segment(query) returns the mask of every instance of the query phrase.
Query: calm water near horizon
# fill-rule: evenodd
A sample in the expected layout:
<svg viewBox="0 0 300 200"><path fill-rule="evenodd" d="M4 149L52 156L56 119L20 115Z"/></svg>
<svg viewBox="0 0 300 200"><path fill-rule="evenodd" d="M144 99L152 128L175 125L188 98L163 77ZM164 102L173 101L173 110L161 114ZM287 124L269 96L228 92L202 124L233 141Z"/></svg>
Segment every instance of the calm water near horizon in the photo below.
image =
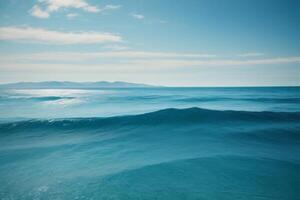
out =
<svg viewBox="0 0 300 200"><path fill-rule="evenodd" d="M204 88L200 87L189 88L177 87L157 87L153 88L114 88L92 89L0 89L0 118L53 118L76 117L101 117L132 114L139 114L167 108L181 108L198 107L207 109L220 110L263 111L284 111L291 112L300 111L300 87L229 87L225 88L219 87Z"/></svg>

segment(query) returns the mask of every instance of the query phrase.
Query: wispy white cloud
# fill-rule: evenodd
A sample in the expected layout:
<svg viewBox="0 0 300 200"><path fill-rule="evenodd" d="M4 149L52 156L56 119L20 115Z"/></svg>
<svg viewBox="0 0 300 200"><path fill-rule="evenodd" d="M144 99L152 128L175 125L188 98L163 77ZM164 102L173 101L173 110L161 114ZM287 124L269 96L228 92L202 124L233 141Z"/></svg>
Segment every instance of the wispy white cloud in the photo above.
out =
<svg viewBox="0 0 300 200"><path fill-rule="evenodd" d="M32 16L39 18L49 18L50 14L49 16L49 13L41 9L39 6L35 5L34 5L30 11L29 11Z"/></svg>
<svg viewBox="0 0 300 200"><path fill-rule="evenodd" d="M149 67L153 66L158 67L199 67L220 66L245 66L266 65L286 64L293 63L300 63L300 57L274 57L276 58L260 59L251 59L247 60L233 59L229 60L211 59L202 60L204 59L168 59L158 60L156 59L144 61L145 60L135 60L130 64L139 65L145 67Z"/></svg>
<svg viewBox="0 0 300 200"><path fill-rule="evenodd" d="M122 51L130 49L128 46L125 46L117 44L110 44L105 46L102 48L114 51Z"/></svg>
<svg viewBox="0 0 300 200"><path fill-rule="evenodd" d="M237 56L242 57L253 57L264 56L264 54L263 53L253 52L249 52L247 53L240 54Z"/></svg>
<svg viewBox="0 0 300 200"><path fill-rule="evenodd" d="M100 8L96 6L91 5L85 0L38 0L37 4L33 6L33 7L29 12L32 16L40 18L49 18L51 13L56 12L62 9L72 8L79 9L84 10L82 11L93 13L97 13L102 11L113 10L119 9L122 6L118 5L105 5L104 7Z"/></svg>
<svg viewBox="0 0 300 200"><path fill-rule="evenodd" d="M188 67L228 66L243 66L266 65L300 63L300 57L274 57L262 59L253 58L251 59L240 59L238 56L234 59L219 59L223 57L209 54L193 53L164 52L131 51L124 50L116 50L118 51L86 52L48 52L42 53L20 54L11 55L13 54L2 54L0 57L0 62L40 62L38 61L56 62L65 61L63 62L86 61L96 63L102 63L103 59L112 59L105 65L119 65L129 67L131 66L168 68L177 67Z"/></svg>
<svg viewBox="0 0 300 200"><path fill-rule="evenodd" d="M63 54L53 55L47 58L45 55L37 54L34 58L30 55L28 55L29 60L22 60L23 58L12 55L6 56L1 54L0 61L0 78L2 82L25 81L40 80L38 81L47 80L76 80L78 81L89 80L89 81L102 79L113 80L121 80L136 81L144 82L148 79L149 83L162 84L169 84L204 85L208 86L217 85L221 86L228 85L274 85L274 77L282 85L299 85L297 81L299 70L297 66L300 62L300 57L284 57L263 59L233 60L221 60L213 59L207 60L203 59L179 58L164 58L108 59L100 59L96 61L87 60L87 62L81 62L75 53L73 59L70 54L67 61ZM274 70L277 74L262 73L268 64L268 70ZM295 64L295 67L287 67L287 64ZM38 60L39 56L44 59ZM275 64L276 67L272 68Z"/></svg>
<svg viewBox="0 0 300 200"><path fill-rule="evenodd" d="M140 20L147 24L164 24L168 23L168 21L161 19L152 19L147 17L147 19L143 14L137 13L130 13L129 15L133 18L139 20Z"/></svg>
<svg viewBox="0 0 300 200"><path fill-rule="evenodd" d="M40 28L24 27L0 27L0 40L22 41L31 42L37 42L51 44L92 44L96 43L117 42L121 42L123 37L111 33L91 32L68 32L54 31Z"/></svg>
<svg viewBox="0 0 300 200"><path fill-rule="evenodd" d="M45 4L47 6L46 10L50 12L58 11L59 9L64 8L72 8L83 9L84 11L91 12L99 12L99 9L95 6L93 6L86 2L86 0L48 0L40 0L37 2Z"/></svg>
<svg viewBox="0 0 300 200"><path fill-rule="evenodd" d="M123 6L119 5L105 5L101 10L100 8L101 11L112 10L116 10L121 8Z"/></svg>
<svg viewBox="0 0 300 200"><path fill-rule="evenodd" d="M134 18L140 20L142 20L146 17L144 15L136 13L131 13L130 15Z"/></svg>
<svg viewBox="0 0 300 200"><path fill-rule="evenodd" d="M70 13L66 15L68 19L72 19L78 16L78 14L74 13Z"/></svg>
<svg viewBox="0 0 300 200"><path fill-rule="evenodd" d="M152 58L153 59L163 59L170 58L174 59L189 58L195 59L196 58L210 58L215 57L215 55L205 54L182 53L166 52L157 52L135 51L124 51L122 49L117 51L99 52L80 53L78 52L54 52L29 54L13 55L4 55L0 56L0 60L12 60L16 62L19 61L83 61L87 60L87 61L104 58L113 58L124 59L147 59L147 61L153 62Z"/></svg>
<svg viewBox="0 0 300 200"><path fill-rule="evenodd" d="M167 59L151 60L151 61L143 59L137 60L131 60L129 61L116 59L115 62L106 61L99 63L82 63L78 62L74 63L60 63L30 62L26 63L22 62L8 62L4 60L0 59L1 66L0 70L2 73L17 72L23 73L28 72L32 73L37 72L41 73L45 71L50 72L55 71L56 74L63 72L67 73L71 71L74 73L83 74L88 72L92 74L97 73L111 73L115 75L115 73L150 73L167 72L170 70L187 70L187 67L200 70L207 70L211 67L217 67L218 70L224 70L228 67L229 69L236 66L244 66L267 65L277 64L300 63L300 57L283 57L281 58L273 58L267 59L246 61L226 60L213 60L209 61L199 60L190 60ZM225 66L221 68L220 66Z"/></svg>

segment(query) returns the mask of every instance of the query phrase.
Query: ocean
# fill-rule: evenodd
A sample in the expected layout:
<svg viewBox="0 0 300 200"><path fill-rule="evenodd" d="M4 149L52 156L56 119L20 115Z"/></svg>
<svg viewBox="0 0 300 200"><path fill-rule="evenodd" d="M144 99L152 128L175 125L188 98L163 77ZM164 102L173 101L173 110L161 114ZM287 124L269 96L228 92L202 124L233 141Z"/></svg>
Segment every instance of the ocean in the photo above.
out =
<svg viewBox="0 0 300 200"><path fill-rule="evenodd" d="M25 200L92 199L116 200L123 199L197 199L210 200L214 199L231 200L253 199L292 200L300 199L300 87L253 87L199 88L146 87L142 88L65 89L0 89L0 200Z"/></svg>

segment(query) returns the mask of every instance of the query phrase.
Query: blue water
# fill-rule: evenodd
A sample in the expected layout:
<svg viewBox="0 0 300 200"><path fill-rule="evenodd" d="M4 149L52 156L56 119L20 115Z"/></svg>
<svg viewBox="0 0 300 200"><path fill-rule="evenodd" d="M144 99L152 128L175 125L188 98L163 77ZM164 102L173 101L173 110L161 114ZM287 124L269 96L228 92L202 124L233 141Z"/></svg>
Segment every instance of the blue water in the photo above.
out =
<svg viewBox="0 0 300 200"><path fill-rule="evenodd" d="M0 199L140 199L267 199L290 200L299 199L300 179L300 87L282 87L280 88L148 88L80 90L35 89L31 90L0 90Z"/></svg>

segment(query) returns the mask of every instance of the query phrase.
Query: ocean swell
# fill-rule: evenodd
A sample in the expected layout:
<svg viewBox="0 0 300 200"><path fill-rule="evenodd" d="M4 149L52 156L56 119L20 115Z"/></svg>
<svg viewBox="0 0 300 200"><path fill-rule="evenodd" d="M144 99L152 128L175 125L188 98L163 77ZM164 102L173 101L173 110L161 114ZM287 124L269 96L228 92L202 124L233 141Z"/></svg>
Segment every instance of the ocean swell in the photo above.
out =
<svg viewBox="0 0 300 200"><path fill-rule="evenodd" d="M52 129L89 129L113 126L111 127L134 125L134 126L149 125L149 126L156 125L174 125L178 126L187 124L202 125L206 123L259 123L299 123L300 121L300 112L261 112L239 111L222 111L202 109L194 107L195 108L179 109L166 109L144 114L136 115L122 116L102 118L76 118L54 119L49 120L37 119L28 120L17 122L6 123L0 124L0 131L5 132L20 129L37 129L41 128Z"/></svg>
<svg viewBox="0 0 300 200"><path fill-rule="evenodd" d="M33 119L14 122L5 122L0 125L0 199L69 199L244 199L270 199L293 200L299 188L300 148L300 112L260 112L207 110L198 108L176 109L171 108L138 115L96 118Z"/></svg>

